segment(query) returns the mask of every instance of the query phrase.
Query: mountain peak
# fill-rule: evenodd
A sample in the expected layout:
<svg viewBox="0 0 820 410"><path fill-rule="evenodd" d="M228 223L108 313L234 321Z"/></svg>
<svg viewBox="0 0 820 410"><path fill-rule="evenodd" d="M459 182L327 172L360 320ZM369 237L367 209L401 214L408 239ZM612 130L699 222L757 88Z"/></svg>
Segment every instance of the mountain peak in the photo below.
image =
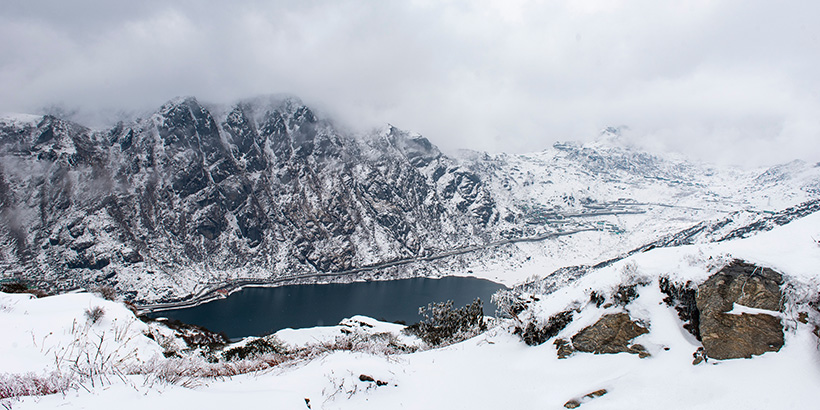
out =
<svg viewBox="0 0 820 410"><path fill-rule="evenodd" d="M425 166L442 155L439 149L426 138L420 134L413 132L402 130L388 123L379 133L379 136L387 140L400 151L414 166L419 167Z"/></svg>
<svg viewBox="0 0 820 410"><path fill-rule="evenodd" d="M629 130L629 127L625 126L608 126L601 130L595 142L605 145L614 146L623 146L624 144L623 134Z"/></svg>
<svg viewBox="0 0 820 410"><path fill-rule="evenodd" d="M169 100L160 107L159 111L171 110L176 107L183 105L190 105L194 104L197 105L199 104L195 96L178 96Z"/></svg>

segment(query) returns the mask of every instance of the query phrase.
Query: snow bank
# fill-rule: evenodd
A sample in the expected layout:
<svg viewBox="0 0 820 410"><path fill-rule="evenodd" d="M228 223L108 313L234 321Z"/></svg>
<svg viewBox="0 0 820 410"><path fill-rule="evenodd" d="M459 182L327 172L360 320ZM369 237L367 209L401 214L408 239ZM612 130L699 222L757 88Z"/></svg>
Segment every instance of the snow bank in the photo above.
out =
<svg viewBox="0 0 820 410"><path fill-rule="evenodd" d="M684 329L676 311L666 305L658 284L660 276L683 282L701 283L733 257L778 270L789 284L797 284L810 294L817 295L820 248L814 240L820 232L820 215L813 215L754 237L731 242L650 250L592 272L568 286L531 303L531 314L544 317L573 308L575 320L555 337L568 337L608 313L623 312L647 324L650 332L634 339L652 355L644 359L629 353L597 355L579 352L560 360L551 339L537 346L528 346L508 331L512 320L470 340L443 348L402 355L382 356L353 352L337 352L264 372L211 381L194 389L170 385L157 389L117 382L105 389L28 399L14 403L15 408L107 409L115 401L119 409L174 408L272 407L287 409L357 409L562 408L565 403L605 388L604 396L583 400L582 409L618 409L813 408L820 379L820 353L812 324L803 323L790 314L783 315L786 342L782 349L749 359L712 360L693 366L693 354L702 345ZM15 326L0 346L4 365L26 370L49 366L39 340L69 340L71 322L84 320L82 310L100 301L87 295L68 295L58 299L30 300L27 296L3 295L0 315L4 329ZM400 327L355 316L348 325L277 332L277 337L293 345L325 341L340 335L344 327L393 332ZM622 285L635 285L636 297L625 305L591 302L592 291L610 298ZM105 305L108 321L120 317L116 305ZM157 352L148 342L140 352ZM94 325L110 329L111 322ZM50 332L63 335L45 337ZM32 358L19 359L24 354Z"/></svg>
<svg viewBox="0 0 820 410"><path fill-rule="evenodd" d="M273 335L291 348L303 347L312 344L332 343L337 338L353 333L358 333L366 336L385 333L393 334L402 345L419 347L423 343L416 337L407 335L401 332L406 326L398 324L380 321L366 316L358 315L342 320L339 325L297 329L286 328L278 331Z"/></svg>
<svg viewBox="0 0 820 410"><path fill-rule="evenodd" d="M65 294L37 299L28 294L10 294L0 293L0 327L4 334L0 341L0 373L18 373L33 372L39 374L62 369L75 364L77 360L86 365L103 365L102 361L130 364L147 361L162 354L162 350L157 343L145 336L148 327L139 320L122 304L108 301L88 293ZM85 313L101 307L102 316L95 322ZM90 353L92 358L86 358L84 353Z"/></svg>

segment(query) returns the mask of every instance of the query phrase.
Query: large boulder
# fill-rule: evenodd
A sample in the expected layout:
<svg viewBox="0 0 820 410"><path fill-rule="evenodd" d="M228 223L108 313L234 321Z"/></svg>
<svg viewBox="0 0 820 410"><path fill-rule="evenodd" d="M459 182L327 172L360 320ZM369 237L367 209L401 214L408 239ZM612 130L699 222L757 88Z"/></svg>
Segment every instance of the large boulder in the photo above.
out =
<svg viewBox="0 0 820 410"><path fill-rule="evenodd" d="M771 351L778 351L784 344L783 327L779 317L774 314L758 313L726 313L735 309L735 305L756 309L778 312L782 311L780 286L783 282L782 276L774 270L736 261L712 276L699 286L696 301L700 316L699 328L703 346L708 357L718 359L748 358Z"/></svg>
<svg viewBox="0 0 820 410"><path fill-rule="evenodd" d="M625 352L639 354L642 358L649 355L641 345L630 345L631 340L638 336L648 333L647 328L632 320L627 313L617 313L604 316L594 324L583 329L572 337L572 345L575 350L600 354Z"/></svg>

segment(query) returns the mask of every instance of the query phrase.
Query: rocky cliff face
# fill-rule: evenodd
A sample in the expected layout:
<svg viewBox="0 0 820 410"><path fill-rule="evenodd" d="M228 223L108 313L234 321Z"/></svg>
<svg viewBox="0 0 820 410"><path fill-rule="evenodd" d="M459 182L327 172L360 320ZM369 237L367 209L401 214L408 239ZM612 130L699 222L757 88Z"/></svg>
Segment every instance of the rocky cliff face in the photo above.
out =
<svg viewBox="0 0 820 410"><path fill-rule="evenodd" d="M229 107L207 106L190 97L168 102L148 118L120 123L108 130L93 130L53 116L22 116L0 119L0 264L5 276L41 280L64 289L91 283L113 285L137 301L169 300L188 296L208 286L237 278L274 279L292 275L346 271L402 260L417 261L400 275L420 275L436 262L418 259L460 249L504 245L484 252L480 257L458 256L458 270L489 261L528 261L533 252L504 242L575 231L598 232L571 243L569 239L535 249L562 264L575 257L602 260L728 212L735 223L755 222L764 206L777 209L817 197L820 169L800 162L756 172L722 171L643 153L609 144L557 144L551 149L528 155L489 155L476 152L449 158L423 137L390 126L362 136L342 131L294 98L264 98L241 102Z"/></svg>
<svg viewBox="0 0 820 410"><path fill-rule="evenodd" d="M70 282L96 279L116 284L120 275L130 276L129 282L138 283L139 277L161 274L171 281L207 280L224 271L238 270L297 273L338 271L389 260L425 254L484 240L497 216L492 198L478 177L447 159L427 140L390 127L362 139L339 133L329 122L317 119L310 109L293 99L237 104L219 119L193 98L170 101L150 118L117 126L107 131L95 131L49 116L31 121L6 122L0 132L3 160L0 169L0 198L4 223L2 263L7 269L33 276Z"/></svg>

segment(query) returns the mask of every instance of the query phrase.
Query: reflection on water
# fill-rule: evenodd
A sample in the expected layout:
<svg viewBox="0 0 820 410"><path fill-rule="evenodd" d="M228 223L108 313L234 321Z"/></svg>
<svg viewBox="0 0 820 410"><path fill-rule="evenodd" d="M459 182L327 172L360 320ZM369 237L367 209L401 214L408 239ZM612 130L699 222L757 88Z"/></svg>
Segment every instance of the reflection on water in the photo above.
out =
<svg viewBox="0 0 820 410"><path fill-rule="evenodd" d="M464 306L478 297L484 302L485 314L494 315L494 306L490 304L490 296L504 286L487 280L462 277L447 277L440 279L419 278L387 281L361 282L345 284L297 285L270 288L247 288L233 294L226 298L190 308L154 313L152 317L167 317L187 323L199 325L218 332L224 332L231 338L268 334L284 328L298 328L337 324L342 319L359 314L389 321L403 321L409 324L419 321L418 308L432 302L453 300L456 307Z"/></svg>

